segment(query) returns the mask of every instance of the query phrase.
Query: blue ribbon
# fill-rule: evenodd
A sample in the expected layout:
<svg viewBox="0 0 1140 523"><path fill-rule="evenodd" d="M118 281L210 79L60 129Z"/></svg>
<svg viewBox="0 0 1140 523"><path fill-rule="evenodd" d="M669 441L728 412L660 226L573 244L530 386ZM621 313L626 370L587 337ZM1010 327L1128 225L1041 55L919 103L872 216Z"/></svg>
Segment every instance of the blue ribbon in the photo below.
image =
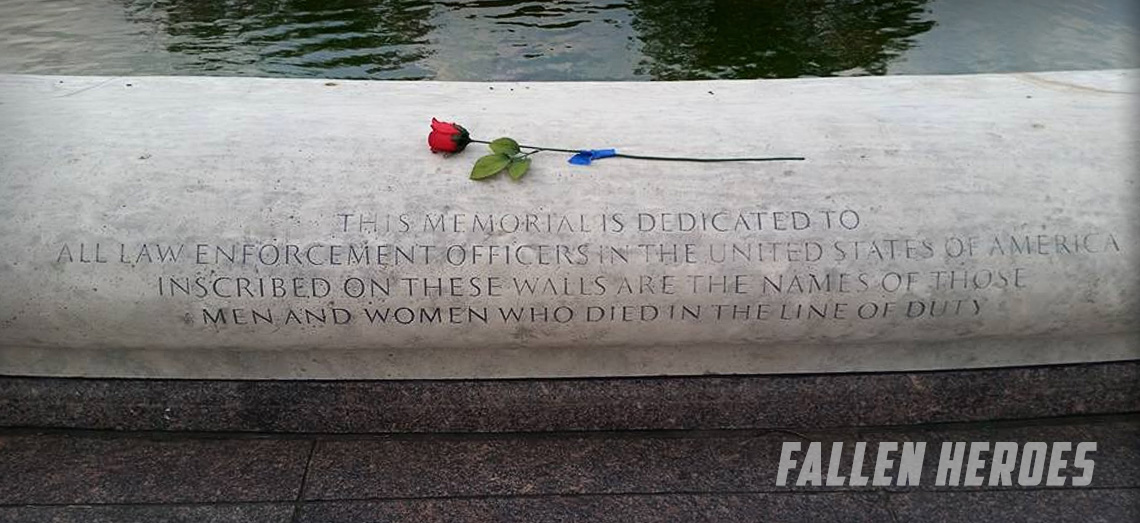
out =
<svg viewBox="0 0 1140 523"><path fill-rule="evenodd" d="M604 158L612 157L617 155L616 149L601 149L599 150L582 150L569 159L569 163L576 165L590 165L592 161Z"/></svg>

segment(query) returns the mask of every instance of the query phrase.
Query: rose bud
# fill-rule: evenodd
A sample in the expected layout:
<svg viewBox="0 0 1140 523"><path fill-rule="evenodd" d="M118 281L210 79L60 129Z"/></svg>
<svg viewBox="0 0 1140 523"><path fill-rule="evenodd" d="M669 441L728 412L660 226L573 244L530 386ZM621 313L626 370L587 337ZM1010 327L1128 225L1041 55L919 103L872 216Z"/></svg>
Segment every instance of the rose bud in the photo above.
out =
<svg viewBox="0 0 1140 523"><path fill-rule="evenodd" d="M468 131L458 124L439 121L433 117L431 125L432 130L428 137L428 143L433 153L440 152L455 153L463 150L471 140Z"/></svg>

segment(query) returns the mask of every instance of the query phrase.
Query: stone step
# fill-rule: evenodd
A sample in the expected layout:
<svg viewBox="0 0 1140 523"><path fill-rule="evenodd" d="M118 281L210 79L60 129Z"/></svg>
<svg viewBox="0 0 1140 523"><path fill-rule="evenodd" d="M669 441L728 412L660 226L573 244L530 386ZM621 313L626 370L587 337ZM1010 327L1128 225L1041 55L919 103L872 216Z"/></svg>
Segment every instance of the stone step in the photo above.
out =
<svg viewBox="0 0 1140 523"><path fill-rule="evenodd" d="M531 380L351 381L233 381L0 378L0 427L217 432L328 433L436 433L723 429L820 428L1025 419L1080 415L1140 412L1140 361L982 370L903 373Z"/></svg>

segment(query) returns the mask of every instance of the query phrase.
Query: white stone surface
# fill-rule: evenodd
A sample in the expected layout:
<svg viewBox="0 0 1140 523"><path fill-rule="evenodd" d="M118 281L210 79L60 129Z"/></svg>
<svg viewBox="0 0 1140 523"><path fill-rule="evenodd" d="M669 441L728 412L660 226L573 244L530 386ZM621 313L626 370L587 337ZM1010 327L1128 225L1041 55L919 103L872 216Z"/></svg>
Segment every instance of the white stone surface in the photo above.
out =
<svg viewBox="0 0 1140 523"><path fill-rule="evenodd" d="M665 83L456 83L141 77L127 78L0 76L0 374L222 378L427 378L863 371L1043 364L1140 358L1137 187L1136 70L1031 74ZM431 117L460 122L482 140L508 135L526 143L563 147L614 147L632 154L806 156L796 163L685 164L606 159L586 168L568 165L564 154L540 153L524 181L469 182L466 174L484 146L451 157L429 154L425 142ZM472 231L474 216L508 225L529 215L542 230L567 218L568 231ZM680 213L719 215L716 226L746 224L747 229L676 231ZM272 297L275 277L292 293L310 294L314 277L331 287L325 297ZM415 263L376 264L377 253L397 247L417 253ZM268 297L236 297L239 277L268 284ZM390 294L356 298L355 279L380 281ZM549 265L507 263L503 253L521 248L524 262L543 250ZM733 245L752 252L753 260L713 261ZM372 264L348 263L349 248L369 247ZM445 296L425 295L423 280L443 278ZM515 278L537 282L538 294L518 295ZM653 230L638 233L639 213L655 216ZM644 244L682 253L679 263L652 248L647 262ZM522 321L503 321L504 311L522 309ZM276 248L289 263L262 263ZM236 262L217 258L217 248L236 251ZM614 262L610 248L626 250L629 262ZM423 230L444 215L447 231ZM387 322L370 321L368 311L387 311ZM830 289L812 289L812 278L830 281ZM500 254L470 263L476 250Z"/></svg>

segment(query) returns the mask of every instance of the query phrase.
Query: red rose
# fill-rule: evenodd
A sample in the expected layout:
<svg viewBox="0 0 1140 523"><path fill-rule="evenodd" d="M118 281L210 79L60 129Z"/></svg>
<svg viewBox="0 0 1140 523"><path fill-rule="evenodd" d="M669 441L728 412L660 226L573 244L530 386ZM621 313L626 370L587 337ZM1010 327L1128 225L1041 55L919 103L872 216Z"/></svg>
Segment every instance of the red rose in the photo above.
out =
<svg viewBox="0 0 1140 523"><path fill-rule="evenodd" d="M471 140L468 131L461 126L454 123L441 122L433 117L431 125L432 130L428 137L428 143L433 153L440 152L445 152L452 153L462 151Z"/></svg>

